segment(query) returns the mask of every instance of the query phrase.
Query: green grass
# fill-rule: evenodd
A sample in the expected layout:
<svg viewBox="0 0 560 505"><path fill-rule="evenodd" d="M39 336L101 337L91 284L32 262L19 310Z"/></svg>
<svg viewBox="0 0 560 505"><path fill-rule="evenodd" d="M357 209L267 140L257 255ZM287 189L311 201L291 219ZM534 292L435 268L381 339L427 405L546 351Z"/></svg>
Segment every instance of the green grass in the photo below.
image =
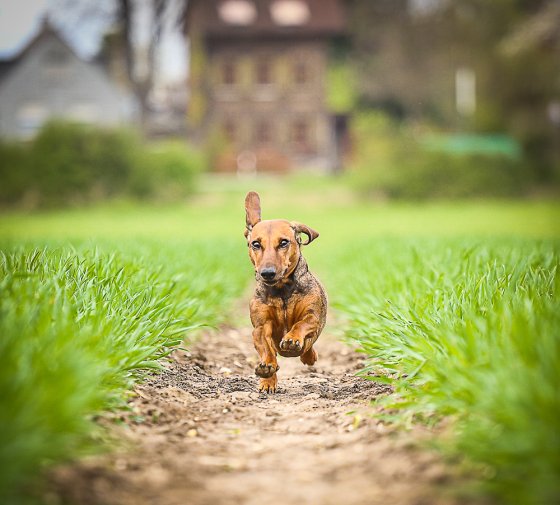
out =
<svg viewBox="0 0 560 505"><path fill-rule="evenodd" d="M185 328L230 318L228 301L240 296L252 277L244 236L244 193L253 188L261 193L264 219L280 217L302 221L321 232L320 238L304 250L312 269L325 282L331 303L350 319L349 336L358 340L375 363L394 368L401 376L396 382L405 418L431 420L450 415L456 420L453 445L507 503L536 503L554 488L550 479L558 474L558 439L553 430L557 424L558 331L557 275L560 204L549 201L488 201L411 204L368 203L355 199L341 181L306 177L279 179L236 180L208 177L200 194L187 204L139 206L126 202L114 202L88 208L38 213L12 212L0 214L0 249L4 251L0 268L0 390L0 422L0 488L6 496L45 465L80 454L85 447L92 447L93 414L119 405L125 391L182 337L193 338ZM247 324L247 312L233 316Z"/></svg>
<svg viewBox="0 0 560 505"><path fill-rule="evenodd" d="M519 240L436 240L419 241L401 240L360 245L370 251L369 258L360 264L362 281L346 294L345 311L351 322L347 333L371 359L369 369L383 378L389 373L397 393L384 407L397 409L399 421L419 420L432 423L447 415L454 419L451 442L446 448L462 458L474 476L484 481L487 491L503 504L551 504L560 501L560 437L558 429L560 410L560 281L558 269L560 264L560 243Z"/></svg>
<svg viewBox="0 0 560 505"><path fill-rule="evenodd" d="M48 247L40 248L8 246L0 256L0 388L0 503L18 503L22 498L21 491L46 464L73 457L96 446L94 439L95 426L90 417L106 409L124 407L123 394L148 371L159 367L158 361L202 324L220 322L231 298L239 295L247 273L231 253L231 245L221 243L219 249L207 241L184 244L129 243L125 247L114 244L101 247ZM227 263L223 262L223 255L233 258Z"/></svg>
<svg viewBox="0 0 560 505"><path fill-rule="evenodd" d="M243 200L246 192L254 189L260 192L264 219L283 218L302 221L321 232L322 249L329 249L360 237L392 237L517 236L540 238L560 236L560 203L551 201L508 201L490 200L463 202L441 202L420 204L398 203L371 203L358 200L346 187L342 179L300 178L291 179L266 178L254 180L241 180L217 178L207 179L198 197L185 204L139 206L126 201L108 203L93 207L35 213L11 212L0 214L0 238L10 238L14 240L42 241L46 240L81 241L92 239L155 239L165 241L170 238L183 239L204 239L211 238L236 241L241 247L244 227Z"/></svg>

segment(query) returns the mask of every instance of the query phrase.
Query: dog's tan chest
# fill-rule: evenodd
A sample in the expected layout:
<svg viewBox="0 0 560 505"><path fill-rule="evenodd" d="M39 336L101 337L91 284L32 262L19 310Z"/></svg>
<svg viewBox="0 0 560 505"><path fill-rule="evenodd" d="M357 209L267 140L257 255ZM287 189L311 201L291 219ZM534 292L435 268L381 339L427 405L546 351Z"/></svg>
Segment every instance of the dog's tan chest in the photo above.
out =
<svg viewBox="0 0 560 505"><path fill-rule="evenodd" d="M258 315L258 319L271 321L274 329L273 334L274 338L281 339L290 329L296 322L300 320L306 307L304 299L300 296L294 296L287 300L277 297L269 297L265 303L257 302L253 307Z"/></svg>

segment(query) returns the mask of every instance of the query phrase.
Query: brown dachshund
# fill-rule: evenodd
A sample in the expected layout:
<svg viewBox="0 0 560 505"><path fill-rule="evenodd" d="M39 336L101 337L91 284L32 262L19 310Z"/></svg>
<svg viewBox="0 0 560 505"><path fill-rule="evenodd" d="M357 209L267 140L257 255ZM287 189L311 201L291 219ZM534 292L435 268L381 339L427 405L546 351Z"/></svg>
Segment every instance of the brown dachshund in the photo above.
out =
<svg viewBox="0 0 560 505"><path fill-rule="evenodd" d="M259 194L250 191L245 198L246 222L246 236L249 249L249 255L255 269L257 283L255 293L250 304L250 315L253 326L253 340L260 359L255 371L256 375L261 377L259 391L271 393L276 391L278 366L277 353L285 357L299 356L302 363L312 366L319 356L313 346L325 326L327 307L327 299L324 289L317 279L309 272L307 264L301 253L301 246L309 244L320 235L304 224L282 220L269 220L261 221L261 211ZM308 240L302 243L301 234L308 236Z"/></svg>

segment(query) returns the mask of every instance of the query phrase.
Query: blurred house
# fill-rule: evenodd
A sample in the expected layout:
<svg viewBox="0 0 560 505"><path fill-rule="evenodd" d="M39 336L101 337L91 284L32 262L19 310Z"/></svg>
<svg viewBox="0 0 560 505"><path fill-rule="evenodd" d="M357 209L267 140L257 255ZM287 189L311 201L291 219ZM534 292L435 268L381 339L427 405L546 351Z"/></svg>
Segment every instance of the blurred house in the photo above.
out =
<svg viewBox="0 0 560 505"><path fill-rule="evenodd" d="M204 141L220 138L229 146L228 154L220 157L217 169L227 171L280 171L303 167L331 170L339 165L339 151L344 135L344 123L329 110L327 104L327 74L330 44L335 39L344 35L346 22L343 2L339 0L189 0L184 30L190 41L191 53L189 118L192 135Z"/></svg>
<svg viewBox="0 0 560 505"><path fill-rule="evenodd" d="M134 101L130 95L114 83L100 66L81 60L46 20L41 29L34 39L14 58L0 63L0 136L5 137L25 139L33 137L45 121L54 118L60 118L91 124L113 126L131 122L135 115Z"/></svg>

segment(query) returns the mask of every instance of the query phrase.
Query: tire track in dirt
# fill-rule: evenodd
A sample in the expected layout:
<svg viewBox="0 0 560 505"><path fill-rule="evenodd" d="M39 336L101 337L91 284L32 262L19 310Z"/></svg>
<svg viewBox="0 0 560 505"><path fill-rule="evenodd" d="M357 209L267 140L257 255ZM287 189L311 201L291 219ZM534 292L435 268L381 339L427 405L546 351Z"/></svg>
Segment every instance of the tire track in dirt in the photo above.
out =
<svg viewBox="0 0 560 505"><path fill-rule="evenodd" d="M435 455L413 447L422 436L418 430L405 433L394 431L367 414L371 411L370 400L379 395L391 393L389 387L356 376L355 372L363 366L362 356L325 334L318 341L319 362L313 367L306 367L297 359L280 359L279 392L273 396L257 392L257 380L253 372L256 360L249 329L222 328L219 332L203 336L188 353L177 351L165 372L152 378L138 388L130 402L131 412L123 417L124 426L111 428L117 438L126 442L126 447L114 453L89 458L52 471L47 502L79 505L192 505L333 504L434 505L455 503L440 486L452 477Z"/></svg>

